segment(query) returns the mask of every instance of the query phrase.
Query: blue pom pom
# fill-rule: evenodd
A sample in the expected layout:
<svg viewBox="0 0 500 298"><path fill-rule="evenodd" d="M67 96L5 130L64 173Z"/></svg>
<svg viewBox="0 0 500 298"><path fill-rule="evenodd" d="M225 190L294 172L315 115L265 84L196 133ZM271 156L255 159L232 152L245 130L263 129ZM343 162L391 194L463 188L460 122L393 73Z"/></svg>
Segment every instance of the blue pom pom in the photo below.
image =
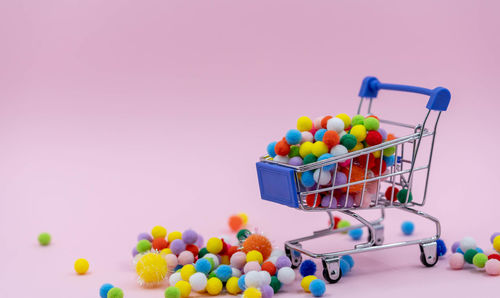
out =
<svg viewBox="0 0 500 298"><path fill-rule="evenodd" d="M322 297L324 294L326 290L326 287L324 281L320 279L314 279L309 285L309 289L311 293L314 297Z"/></svg>
<svg viewBox="0 0 500 298"><path fill-rule="evenodd" d="M300 131L296 129L290 129L286 134L285 138L288 144L290 145L294 145L299 144L302 138L302 135Z"/></svg>
<svg viewBox="0 0 500 298"><path fill-rule="evenodd" d="M267 146L267 152L270 157L274 158L276 156L275 149L274 149L277 143L276 141L272 142Z"/></svg>
<svg viewBox="0 0 500 298"><path fill-rule="evenodd" d="M317 130L314 136L314 139L317 141L322 141L323 139L323 137L327 130L322 128L322 129Z"/></svg>
<svg viewBox="0 0 500 298"><path fill-rule="evenodd" d="M111 290L114 286L108 283L105 283L100 287L99 294L101 298L107 298L107 293L108 295L109 290Z"/></svg>
<svg viewBox="0 0 500 298"><path fill-rule="evenodd" d="M345 255L340 258L348 262L351 269L354 267L354 261L352 257L352 256L349 255Z"/></svg>
<svg viewBox="0 0 500 298"><path fill-rule="evenodd" d="M316 264L311 260L305 260L300 266L300 270L299 268L300 273L303 277L311 275L314 275L316 272Z"/></svg>
<svg viewBox="0 0 500 298"><path fill-rule="evenodd" d="M386 163L386 166L389 167L394 165L395 161L395 155L390 155L392 156L384 156L383 159Z"/></svg>
<svg viewBox="0 0 500 298"><path fill-rule="evenodd" d="M344 259L340 259L339 263L342 274L344 276L348 274L351 268L348 262Z"/></svg>
<svg viewBox="0 0 500 298"><path fill-rule="evenodd" d="M226 282L232 275L232 268L228 265L220 265L216 270L216 275L222 282Z"/></svg>
<svg viewBox="0 0 500 298"><path fill-rule="evenodd" d="M460 247L458 248L457 248L456 252L460 253L464 255L464 253L461 249Z"/></svg>
<svg viewBox="0 0 500 298"><path fill-rule="evenodd" d="M182 269L183 265L180 265L180 264L176 266L173 271L176 272L177 272L177 271Z"/></svg>
<svg viewBox="0 0 500 298"><path fill-rule="evenodd" d="M404 221L401 226L402 232L406 235L410 235L412 234L414 230L414 226L413 222L409 221Z"/></svg>
<svg viewBox="0 0 500 298"><path fill-rule="evenodd" d="M245 291L246 289L245 279L245 275L241 275L238 281L238 287L242 290L240 291Z"/></svg>
<svg viewBox="0 0 500 298"><path fill-rule="evenodd" d="M329 153L326 153L322 155L316 160L319 161L331 158L333 157L333 155ZM323 169L327 171L328 171L332 170L335 165L336 164L330 164L332 165L324 166Z"/></svg>
<svg viewBox="0 0 500 298"><path fill-rule="evenodd" d="M444 256L446 254L447 250L446 246L443 240L441 239L439 239L436 241L437 245L437 253L439 257Z"/></svg>
<svg viewBox="0 0 500 298"><path fill-rule="evenodd" d="M363 230L360 228L356 229L354 229L349 231L349 233L348 233L350 237L354 240L358 240L362 237L363 233Z"/></svg>
<svg viewBox="0 0 500 298"><path fill-rule="evenodd" d="M195 264L195 268L197 272L201 272L205 274L208 274L211 270L211 264L207 259L203 258L200 259L199 258Z"/></svg>
<svg viewBox="0 0 500 298"><path fill-rule="evenodd" d="M315 185L315 181L314 179L313 172L312 171L310 171L302 173L301 180L302 184L306 187L311 187Z"/></svg>
<svg viewBox="0 0 500 298"><path fill-rule="evenodd" d="M476 250L478 253L484 253L484 252L481 248L477 247Z"/></svg>

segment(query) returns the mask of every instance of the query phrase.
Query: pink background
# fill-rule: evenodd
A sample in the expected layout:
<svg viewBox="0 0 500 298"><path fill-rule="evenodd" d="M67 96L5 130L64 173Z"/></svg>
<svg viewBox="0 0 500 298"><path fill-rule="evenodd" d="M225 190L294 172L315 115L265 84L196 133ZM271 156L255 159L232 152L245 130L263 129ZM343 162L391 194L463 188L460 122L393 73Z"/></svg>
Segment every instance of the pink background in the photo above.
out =
<svg viewBox="0 0 500 298"><path fill-rule="evenodd" d="M137 234L161 223L170 231L194 228L206 237L229 234L226 223L229 214L247 211L253 228L258 227L280 248L284 240L306 234L327 224L325 214L308 214L260 200L254 163L263 154L267 143L282 136L302 114L313 117L344 112L354 115L359 85L364 75L376 75L383 81L433 87L440 85L450 88L453 96L449 111L443 115L438 136L426 211L440 218L447 245L467 235L475 237L482 248L491 248L488 235L499 230L498 217L500 202L495 190L498 183L498 90L500 74L499 1L332 1L1 1L0 5L0 233L1 237L0 297L96 297L101 283L109 282L124 289L126 297L162 297L165 286L150 291L137 287L130 254ZM357 264L352 273L336 285L327 285L327 297L395 296L418 297L425 294L436 295L493 297L500 280L472 269L456 272L449 270L446 259L430 270L420 265L417 246L354 255ZM376 101L375 112L386 118L416 123L425 111L423 97L384 93ZM387 239L401 239L399 224L410 217L388 212ZM317 242L317 248L330 249L353 246L346 235ZM78 277L73 270L73 261L82 256L91 262L90 274ZM52 233L53 243L48 247L39 247L35 238L42 230ZM416 238L431 235L429 227L417 221ZM311 297L299 290L298 283L283 290L296 296Z"/></svg>

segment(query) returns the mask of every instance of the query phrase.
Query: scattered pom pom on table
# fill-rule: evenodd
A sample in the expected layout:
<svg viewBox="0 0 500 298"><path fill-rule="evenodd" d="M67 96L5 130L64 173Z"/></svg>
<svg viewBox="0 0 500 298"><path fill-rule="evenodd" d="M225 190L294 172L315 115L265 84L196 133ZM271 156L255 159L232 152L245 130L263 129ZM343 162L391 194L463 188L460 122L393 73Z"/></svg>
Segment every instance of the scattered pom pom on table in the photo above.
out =
<svg viewBox="0 0 500 298"><path fill-rule="evenodd" d="M485 269L486 273L493 276L497 276L500 275L500 261L499 261L495 259L491 259L487 261L485 265Z"/></svg>
<svg viewBox="0 0 500 298"><path fill-rule="evenodd" d="M213 254L217 254L221 251L223 247L222 240L218 238L214 237L213 237L208 240L206 248L207 248L208 252L212 253Z"/></svg>
<svg viewBox="0 0 500 298"><path fill-rule="evenodd" d="M191 286L188 281L181 280L176 283L175 286L176 287L180 290L181 297L185 298L188 297L191 292Z"/></svg>
<svg viewBox="0 0 500 298"><path fill-rule="evenodd" d="M278 270L284 267L291 267L292 264L290 259L286 256L280 256L276 261L275 265Z"/></svg>
<svg viewBox="0 0 500 298"><path fill-rule="evenodd" d="M151 234L153 238L165 238L167 234L167 232L165 228L161 226L156 226L154 227L153 228Z"/></svg>
<svg viewBox="0 0 500 298"><path fill-rule="evenodd" d="M99 290L99 294L101 298L107 298L107 295L110 290L114 287L112 284L106 283L102 285Z"/></svg>
<svg viewBox="0 0 500 298"><path fill-rule="evenodd" d="M160 282L166 277L168 270L167 262L160 254L154 253L147 253L141 257L136 265L136 272L138 276L138 281L140 285L151 286L155 285Z"/></svg>
<svg viewBox="0 0 500 298"><path fill-rule="evenodd" d="M436 240L437 246L437 253L439 257L444 256L446 254L447 250L447 248L443 240L442 239L438 239Z"/></svg>
<svg viewBox="0 0 500 298"><path fill-rule="evenodd" d="M77 259L74 264L74 269L76 272L77 273L81 275L85 274L88 270L89 268L89 264L87 260L82 258L78 259Z"/></svg>
<svg viewBox="0 0 500 298"><path fill-rule="evenodd" d="M463 268L465 263L464 255L461 254L457 252L455 253L454 253L450 256L449 261L450 268L455 269L453 270L458 270Z"/></svg>
<svg viewBox="0 0 500 298"><path fill-rule="evenodd" d="M148 251L151 250L152 246L151 242L147 240L143 239L144 240L141 240L137 243L136 248L139 253L143 253Z"/></svg>
<svg viewBox="0 0 500 298"><path fill-rule="evenodd" d="M464 252L468 251L470 249L475 250L477 246L475 240L471 237L464 237L460 242L460 249Z"/></svg>
<svg viewBox="0 0 500 298"><path fill-rule="evenodd" d="M197 272L195 273L189 277L189 282L193 291L198 292L204 291L206 287L207 283L207 278L205 274L201 272Z"/></svg>
<svg viewBox="0 0 500 298"><path fill-rule="evenodd" d="M304 277L310 275L314 275L316 272L316 264L311 260L307 260L303 261L299 268L300 274Z"/></svg>
<svg viewBox="0 0 500 298"><path fill-rule="evenodd" d="M227 292L233 295L236 295L240 293L241 291L240 287L238 285L239 278L237 277L230 277L227 282L226 284L226 288Z"/></svg>
<svg viewBox="0 0 500 298"><path fill-rule="evenodd" d="M349 227L351 225L349 221L342 219L337 223L337 229L340 229ZM345 234L347 234L347 231L344 231L346 232L342 232Z"/></svg>
<svg viewBox="0 0 500 298"><path fill-rule="evenodd" d="M493 248L498 252L500 252L500 236L496 236L493 241Z"/></svg>
<svg viewBox="0 0 500 298"><path fill-rule="evenodd" d="M147 233L140 233L137 238L137 241L143 240L147 240L151 242L153 241L153 237Z"/></svg>
<svg viewBox="0 0 500 298"><path fill-rule="evenodd" d="M268 238L262 235L254 234L249 236L248 236L242 245L242 251L248 254L251 250L255 250L259 251L262 255L264 260L268 260L267 259L270 255L272 251L272 245Z"/></svg>
<svg viewBox="0 0 500 298"><path fill-rule="evenodd" d="M351 271L351 267L349 262L345 259L343 259L341 258L339 262L339 266L343 276L345 276Z"/></svg>
<svg viewBox="0 0 500 298"><path fill-rule="evenodd" d="M260 290L262 294L262 298L269 298L273 297L274 293L274 292L273 288L269 285L262 285L260 288Z"/></svg>
<svg viewBox="0 0 500 298"><path fill-rule="evenodd" d="M158 251L160 251L168 247L168 242L163 238L154 238L152 242L152 248Z"/></svg>
<svg viewBox="0 0 500 298"><path fill-rule="evenodd" d="M354 240L359 240L361 238L363 234L363 230L360 228L356 229L354 229L349 231L348 233L350 237Z"/></svg>
<svg viewBox="0 0 500 298"><path fill-rule="evenodd" d="M49 245L51 241L51 237L49 233L40 233L38 237L38 241L41 246L45 246Z"/></svg>
<svg viewBox="0 0 500 298"><path fill-rule="evenodd" d="M181 293L180 289L174 286L171 286L167 288L164 293L165 298L177 298L181 297Z"/></svg>
<svg viewBox="0 0 500 298"><path fill-rule="evenodd" d="M318 127L316 127L316 129L320 129L321 128L326 129L328 125L328 121L333 118L333 117L329 115L327 116L326 116L321 119L320 126Z"/></svg>
<svg viewBox="0 0 500 298"><path fill-rule="evenodd" d="M278 293L281 288L281 283L277 277L278 276L272 276L270 285L273 289L274 293Z"/></svg>
<svg viewBox="0 0 500 298"><path fill-rule="evenodd" d="M217 295L222 291L223 285L221 281L221 280L216 277L211 277L213 278L208 279L206 287L206 291L211 295Z"/></svg>
<svg viewBox="0 0 500 298"><path fill-rule="evenodd" d="M248 252L246 256L246 261L249 262L255 261L262 265L263 261L263 256L259 251L255 250L252 250Z"/></svg>
<svg viewBox="0 0 500 298"><path fill-rule="evenodd" d="M295 280L296 274L295 276L295 271L290 267L283 267L278 270L277 277L280 282L281 283L286 285L291 283Z"/></svg>
<svg viewBox="0 0 500 298"><path fill-rule="evenodd" d="M464 255L464 258L467 263L472 264L474 256L478 253L475 249L470 249L466 251Z"/></svg>
<svg viewBox="0 0 500 298"><path fill-rule="evenodd" d="M349 265L351 269L353 268L355 263L353 258L351 258L353 257L349 255L345 255L340 258L344 260L349 264Z"/></svg>
<svg viewBox="0 0 500 298"><path fill-rule="evenodd" d="M314 297L322 297L324 294L326 290L326 286L323 280L317 279L315 279L311 281L309 285L309 290Z"/></svg>
<svg viewBox="0 0 500 298"><path fill-rule="evenodd" d="M193 245L197 242L198 238L198 234L193 230L187 229L189 230L184 231L184 233L182 233L182 239L185 244L189 245Z"/></svg>
<svg viewBox="0 0 500 298"><path fill-rule="evenodd" d="M275 275L276 271L276 267L272 262L268 261L267 261L262 264L261 270L266 271L272 276Z"/></svg>
<svg viewBox="0 0 500 298"><path fill-rule="evenodd" d="M415 228L413 222L409 221L404 221L401 226L401 229L404 235L409 235L413 234Z"/></svg>
<svg viewBox="0 0 500 298"><path fill-rule="evenodd" d="M186 249L186 245L182 239L175 239L171 242L170 243L170 248L173 254L178 255L183 251Z"/></svg>
<svg viewBox="0 0 500 298"><path fill-rule="evenodd" d="M483 253L477 253L473 258L472 262L476 267L480 268L484 268L487 261L488 261L488 257Z"/></svg>
<svg viewBox="0 0 500 298"><path fill-rule="evenodd" d="M107 294L107 298L123 298L124 296L123 290L117 287L114 287L108 291Z"/></svg>
<svg viewBox="0 0 500 298"><path fill-rule="evenodd" d="M251 262L246 263L244 267L243 268L244 273L246 274L252 271L260 271L261 269L261 267L259 263L255 261L251 261Z"/></svg>
<svg viewBox="0 0 500 298"><path fill-rule="evenodd" d="M262 294L259 289L255 288L247 288L244 292L242 297L245 298L261 298L262 296Z"/></svg>
<svg viewBox="0 0 500 298"><path fill-rule="evenodd" d="M309 287L310 283L314 280L318 278L314 275L304 276L300 284L304 291L306 292L310 292Z"/></svg>
<svg viewBox="0 0 500 298"><path fill-rule="evenodd" d="M180 271L181 277L183 280L188 281L191 276L196 273L196 271L195 267L191 264L186 264L188 265L184 265Z"/></svg>

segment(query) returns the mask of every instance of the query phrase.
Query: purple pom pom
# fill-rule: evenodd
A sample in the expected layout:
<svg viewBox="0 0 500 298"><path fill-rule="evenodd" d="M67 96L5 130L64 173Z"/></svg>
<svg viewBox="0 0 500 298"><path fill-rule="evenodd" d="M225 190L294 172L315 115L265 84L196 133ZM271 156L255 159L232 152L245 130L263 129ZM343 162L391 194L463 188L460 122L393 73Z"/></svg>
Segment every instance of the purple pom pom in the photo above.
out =
<svg viewBox="0 0 500 298"><path fill-rule="evenodd" d="M190 229L189 229L185 231L184 232L182 235L182 240L183 240L185 244L194 244L198 239L198 234L194 231Z"/></svg>
<svg viewBox="0 0 500 298"><path fill-rule="evenodd" d="M274 292L273 288L269 285L263 285L260 290L262 294L262 298L269 298L273 297L274 293Z"/></svg>
<svg viewBox="0 0 500 298"><path fill-rule="evenodd" d="M458 247L459 249L460 243L459 241L456 242L454 242L451 248L451 249L453 253L457 252Z"/></svg>
<svg viewBox="0 0 500 298"><path fill-rule="evenodd" d="M292 264L290 260L287 256L279 256L275 263L275 267L277 268L278 271L280 268L287 267L291 267Z"/></svg>
<svg viewBox="0 0 500 298"><path fill-rule="evenodd" d="M202 248L204 245L204 240L202 235L200 234L198 234L197 241L196 240L196 245L198 248Z"/></svg>
<svg viewBox="0 0 500 298"><path fill-rule="evenodd" d="M339 199L338 202L338 207L341 208L345 208L343 207L349 208L353 207L354 203L354 200L352 196L350 195L348 195L347 202L347 206L346 203L346 194L342 194Z"/></svg>
<svg viewBox="0 0 500 298"><path fill-rule="evenodd" d="M347 177L344 173L337 171L335 179L335 183L334 184L335 186L340 185L346 184L347 182Z"/></svg>
<svg viewBox="0 0 500 298"><path fill-rule="evenodd" d="M328 194L327 196L324 196L321 201L321 207L323 207L333 209L337 208L337 201L335 197L331 198ZM330 204L330 199L332 200Z"/></svg>
<svg viewBox="0 0 500 298"><path fill-rule="evenodd" d="M297 156L293 157L288 161L288 164L295 166L299 166L303 164L303 162L302 158L301 158Z"/></svg>
<svg viewBox="0 0 500 298"><path fill-rule="evenodd" d="M150 242L154 241L153 240L152 236L147 233L140 233L137 238L137 241L144 240L148 240Z"/></svg>
<svg viewBox="0 0 500 298"><path fill-rule="evenodd" d="M500 235L500 232L495 232L497 233L492 234L490 239L491 243L493 243L495 238Z"/></svg>
<svg viewBox="0 0 500 298"><path fill-rule="evenodd" d="M137 249L136 248L135 246L132 251L132 256L135 257L138 253Z"/></svg>
<svg viewBox="0 0 500 298"><path fill-rule="evenodd" d="M186 249L186 245L183 240L179 239L176 239L171 242L170 247L171 251L176 255L178 255L183 251Z"/></svg>

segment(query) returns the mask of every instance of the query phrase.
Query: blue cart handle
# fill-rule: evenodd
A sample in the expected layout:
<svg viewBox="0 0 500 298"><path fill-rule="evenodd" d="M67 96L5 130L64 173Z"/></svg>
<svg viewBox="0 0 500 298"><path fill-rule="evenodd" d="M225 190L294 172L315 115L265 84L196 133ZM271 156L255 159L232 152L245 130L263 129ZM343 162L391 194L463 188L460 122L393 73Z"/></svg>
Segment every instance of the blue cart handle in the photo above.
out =
<svg viewBox="0 0 500 298"><path fill-rule="evenodd" d="M366 77L363 81L360 89L359 96L365 98L376 98L379 90L390 90L408 92L417 93L430 96L426 106L427 109L438 111L446 111L448 107L451 98L451 94L449 90L443 87L437 87L433 89L429 89L420 87L405 85L382 83L375 77Z"/></svg>

